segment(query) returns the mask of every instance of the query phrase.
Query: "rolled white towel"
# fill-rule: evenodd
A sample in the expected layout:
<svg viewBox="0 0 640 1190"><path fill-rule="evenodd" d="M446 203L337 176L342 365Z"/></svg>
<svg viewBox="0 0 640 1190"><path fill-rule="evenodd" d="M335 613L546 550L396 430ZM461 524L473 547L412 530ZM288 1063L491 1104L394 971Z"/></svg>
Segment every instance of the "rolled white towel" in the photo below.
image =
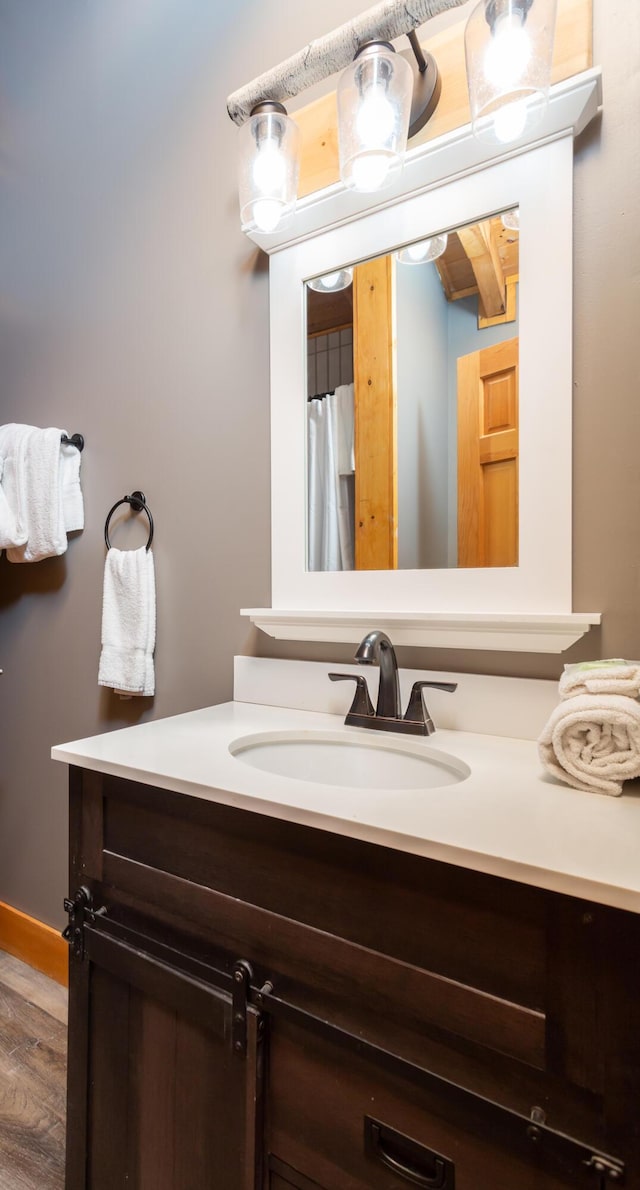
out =
<svg viewBox="0 0 640 1190"><path fill-rule="evenodd" d="M156 630L156 599L153 554L144 547L129 552L112 548L108 550L105 563L103 591L102 646L99 667L98 684L110 687L120 694L152 696L155 690L154 662L153 658Z"/></svg>
<svg viewBox="0 0 640 1190"><path fill-rule="evenodd" d="M583 694L562 700L554 710L538 741L539 757L544 767L554 776L577 789L617 796L621 794L623 781L640 776L640 702L626 696Z"/></svg>
<svg viewBox="0 0 640 1190"><path fill-rule="evenodd" d="M621 695L633 698L640 698L640 663L615 659L596 663L585 663L567 667L559 682L560 697L564 699L583 694L598 695L602 694Z"/></svg>

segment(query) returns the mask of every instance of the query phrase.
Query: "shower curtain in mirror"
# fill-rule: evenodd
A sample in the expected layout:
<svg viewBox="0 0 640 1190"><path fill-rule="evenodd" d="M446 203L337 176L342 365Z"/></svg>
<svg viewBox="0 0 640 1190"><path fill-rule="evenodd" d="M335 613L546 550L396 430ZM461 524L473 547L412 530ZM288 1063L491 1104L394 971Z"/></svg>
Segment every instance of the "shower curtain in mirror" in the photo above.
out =
<svg viewBox="0 0 640 1190"><path fill-rule="evenodd" d="M348 384L336 388L335 392L310 399L307 405L308 531L308 570L313 571L354 570L354 385Z"/></svg>

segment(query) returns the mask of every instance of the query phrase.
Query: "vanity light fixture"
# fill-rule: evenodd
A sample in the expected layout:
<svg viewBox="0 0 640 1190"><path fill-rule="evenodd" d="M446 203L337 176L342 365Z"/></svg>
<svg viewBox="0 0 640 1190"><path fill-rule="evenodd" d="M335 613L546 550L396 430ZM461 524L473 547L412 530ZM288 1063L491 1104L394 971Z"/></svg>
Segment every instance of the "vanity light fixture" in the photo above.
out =
<svg viewBox="0 0 640 1190"><path fill-rule="evenodd" d="M396 258L398 262L411 265L421 264L434 261L444 254L448 241L448 235L444 233L411 244L396 252Z"/></svg>
<svg viewBox="0 0 640 1190"><path fill-rule="evenodd" d="M240 199L243 230L271 232L294 210L298 170L297 128L279 101L297 96L300 92L347 68L355 88L355 108L346 101L344 130L340 134L341 147L344 139L345 180L349 186L364 190L376 189L391 182L402 162L407 137L420 130L434 111L440 95L440 83L434 58L422 52L415 29L442 12L464 5L468 0L411 0L383 0L321 38L228 96L227 107L229 116L243 131L242 159L240 163ZM412 46L407 58L394 52L391 42L406 34ZM346 78L342 85L343 99L348 88Z"/></svg>
<svg viewBox="0 0 640 1190"><path fill-rule="evenodd" d="M280 102L266 101L256 105L240 131L241 144L238 175L242 230L258 229L263 232L272 232L294 213L296 200L299 170L299 133L297 125L287 114L285 107Z"/></svg>
<svg viewBox="0 0 640 1190"><path fill-rule="evenodd" d="M480 0L470 15L465 31L465 52L473 131L478 139L493 143L507 143L517 140L540 121L547 106L551 72L557 0Z"/></svg>
<svg viewBox="0 0 640 1190"><path fill-rule="evenodd" d="M320 293L333 293L347 288L352 284L353 278L353 268L349 267L340 269L312 279L307 282L309 288Z"/></svg>

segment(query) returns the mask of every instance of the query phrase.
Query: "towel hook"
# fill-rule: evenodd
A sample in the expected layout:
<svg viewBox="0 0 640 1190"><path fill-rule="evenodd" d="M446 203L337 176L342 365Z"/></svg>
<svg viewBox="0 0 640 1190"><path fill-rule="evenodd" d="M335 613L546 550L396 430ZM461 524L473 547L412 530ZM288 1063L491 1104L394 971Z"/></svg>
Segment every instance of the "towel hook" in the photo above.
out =
<svg viewBox="0 0 640 1190"><path fill-rule="evenodd" d="M149 534L146 549L148 551L152 543L154 531L154 525L152 516L149 508L146 503L145 497L143 491L135 490L130 496L126 495L115 503L109 512L106 519L104 533L107 550L111 548L108 531L111 518L113 514L121 504L129 504L132 510L137 513L144 511L148 517L149 523Z"/></svg>

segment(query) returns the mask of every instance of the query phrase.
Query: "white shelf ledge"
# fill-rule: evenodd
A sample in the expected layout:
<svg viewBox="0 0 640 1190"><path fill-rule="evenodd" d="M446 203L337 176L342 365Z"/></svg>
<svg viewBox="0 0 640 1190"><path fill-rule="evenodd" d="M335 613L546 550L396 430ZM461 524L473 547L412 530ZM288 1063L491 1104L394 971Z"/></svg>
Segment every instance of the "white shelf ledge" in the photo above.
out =
<svg viewBox="0 0 640 1190"><path fill-rule="evenodd" d="M241 610L258 628L276 639L358 644L369 630L376 628L387 632L395 644L440 648L457 648L516 652L561 653L573 645L594 626L601 623L601 613L464 614L389 612L360 612L328 610L285 610L269 608Z"/></svg>

